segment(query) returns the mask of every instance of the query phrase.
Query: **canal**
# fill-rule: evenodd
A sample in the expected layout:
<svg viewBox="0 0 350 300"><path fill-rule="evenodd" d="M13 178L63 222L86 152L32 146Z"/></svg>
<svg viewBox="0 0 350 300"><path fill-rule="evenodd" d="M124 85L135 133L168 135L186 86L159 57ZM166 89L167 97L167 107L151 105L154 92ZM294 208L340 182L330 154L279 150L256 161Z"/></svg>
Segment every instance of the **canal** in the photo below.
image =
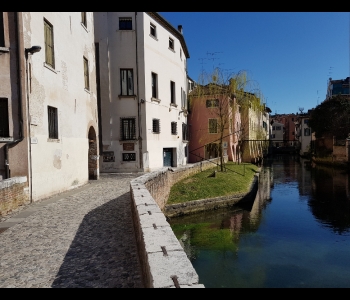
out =
<svg viewBox="0 0 350 300"><path fill-rule="evenodd" d="M288 155L278 155L265 160L259 180L259 189L254 200L243 205L237 205L228 209L223 209L174 218L169 221L172 228L199 276L199 282L208 288L350 288L350 175L342 170L312 165L298 156Z"/></svg>

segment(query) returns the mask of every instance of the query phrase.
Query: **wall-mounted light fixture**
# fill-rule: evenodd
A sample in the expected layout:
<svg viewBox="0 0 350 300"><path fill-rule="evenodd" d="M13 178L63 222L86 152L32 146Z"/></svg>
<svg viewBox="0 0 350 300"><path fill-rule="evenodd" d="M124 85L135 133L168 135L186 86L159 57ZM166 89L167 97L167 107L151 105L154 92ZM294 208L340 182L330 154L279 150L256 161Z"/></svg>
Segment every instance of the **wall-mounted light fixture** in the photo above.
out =
<svg viewBox="0 0 350 300"><path fill-rule="evenodd" d="M140 100L141 103L145 103L145 100L143 99Z"/></svg>
<svg viewBox="0 0 350 300"><path fill-rule="evenodd" d="M25 48L25 53L28 54L28 53L33 54L39 52L41 50L41 46L33 46L30 48Z"/></svg>

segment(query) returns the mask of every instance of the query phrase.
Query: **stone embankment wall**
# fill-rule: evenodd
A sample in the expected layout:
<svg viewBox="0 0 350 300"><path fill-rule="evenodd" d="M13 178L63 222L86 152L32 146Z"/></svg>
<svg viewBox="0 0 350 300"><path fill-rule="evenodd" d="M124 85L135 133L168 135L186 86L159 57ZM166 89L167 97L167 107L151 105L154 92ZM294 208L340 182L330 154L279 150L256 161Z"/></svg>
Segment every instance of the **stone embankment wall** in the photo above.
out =
<svg viewBox="0 0 350 300"><path fill-rule="evenodd" d="M23 176L21 177L14 177L0 181L0 216L4 216L21 206L29 203L28 189L27 176Z"/></svg>
<svg viewBox="0 0 350 300"><path fill-rule="evenodd" d="M165 207L170 191L172 185L182 179L203 170L215 167L217 159L211 159L213 160L200 162L176 169L168 168L163 168L158 171L143 175L135 179L130 182L130 188L132 200L132 205L133 217L142 269L144 277L144 283L147 288L204 288L204 285L198 283L199 279L196 272L178 240L172 230L164 214Z"/></svg>

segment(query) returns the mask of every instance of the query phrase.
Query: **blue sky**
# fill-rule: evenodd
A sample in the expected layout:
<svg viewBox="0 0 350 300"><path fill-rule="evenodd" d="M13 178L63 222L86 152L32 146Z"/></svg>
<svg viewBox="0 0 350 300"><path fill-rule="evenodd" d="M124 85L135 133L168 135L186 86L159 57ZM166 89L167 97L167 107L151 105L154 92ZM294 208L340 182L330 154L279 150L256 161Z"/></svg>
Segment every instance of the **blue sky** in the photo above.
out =
<svg viewBox="0 0 350 300"><path fill-rule="evenodd" d="M257 83L272 114L294 113L298 112L300 107L304 107L304 112L315 107L325 99L328 78L339 79L344 79L350 76L350 12L158 12L177 29L178 24L183 26L183 33L190 55L188 62L188 75L197 82L202 69L209 73L214 67L218 67L228 72L248 71L250 78Z"/></svg>

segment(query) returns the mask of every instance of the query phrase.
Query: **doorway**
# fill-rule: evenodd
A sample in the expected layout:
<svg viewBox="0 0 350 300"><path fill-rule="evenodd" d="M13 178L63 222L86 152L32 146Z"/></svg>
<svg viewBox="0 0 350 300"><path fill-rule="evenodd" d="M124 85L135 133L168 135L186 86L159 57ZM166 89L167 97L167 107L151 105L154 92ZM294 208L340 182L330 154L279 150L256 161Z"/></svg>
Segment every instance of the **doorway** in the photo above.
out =
<svg viewBox="0 0 350 300"><path fill-rule="evenodd" d="M171 148L163 148L163 166L168 166L172 167L174 165L172 164L173 158L173 149Z"/></svg>

